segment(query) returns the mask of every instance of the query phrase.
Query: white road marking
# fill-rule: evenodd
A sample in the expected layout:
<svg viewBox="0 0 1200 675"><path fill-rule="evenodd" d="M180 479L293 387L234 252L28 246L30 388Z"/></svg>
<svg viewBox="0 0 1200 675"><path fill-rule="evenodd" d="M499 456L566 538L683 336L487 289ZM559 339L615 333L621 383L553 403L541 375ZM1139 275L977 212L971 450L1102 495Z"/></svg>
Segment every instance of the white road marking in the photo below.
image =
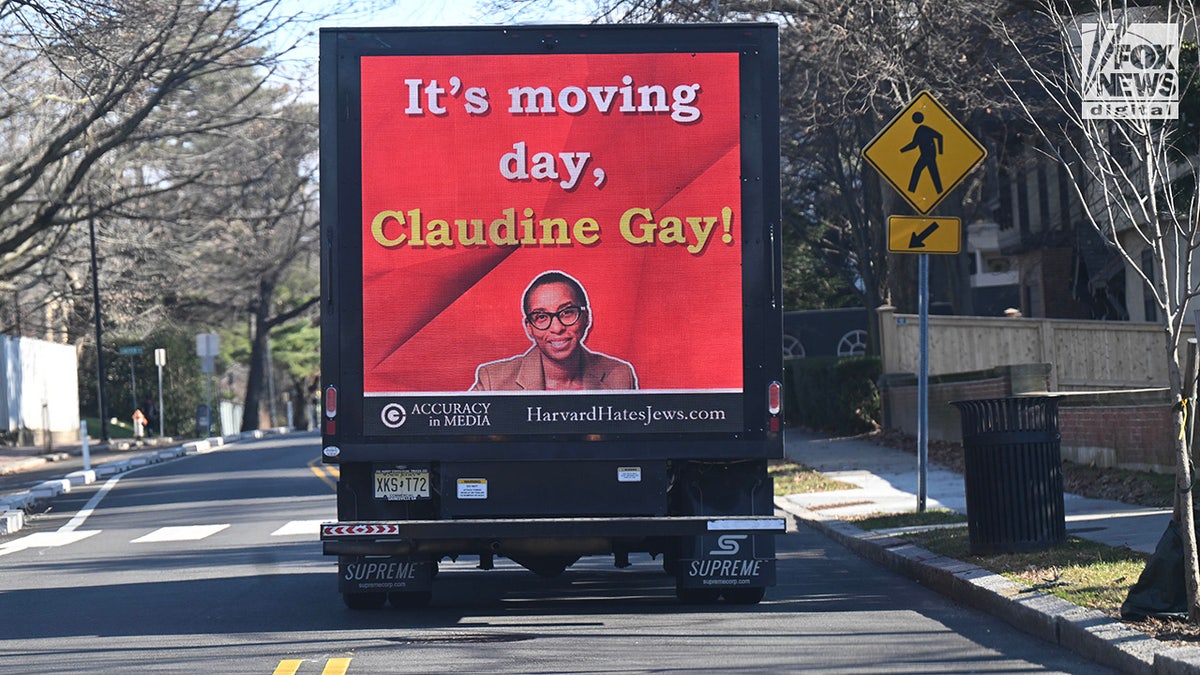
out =
<svg viewBox="0 0 1200 675"><path fill-rule="evenodd" d="M98 490L79 512L60 528L58 532L68 532L73 531L80 527L93 512L100 502L116 485L123 477L156 466L160 466L187 458L187 455L155 464L148 464L144 466L133 468L113 476Z"/></svg>
<svg viewBox="0 0 1200 675"><path fill-rule="evenodd" d="M144 543L174 541L190 541L204 539L231 526L228 524L218 524L214 525L172 526L160 528L144 536L134 539L130 543Z"/></svg>
<svg viewBox="0 0 1200 675"><path fill-rule="evenodd" d="M300 520L296 521L290 521L278 529L271 533L271 536L318 536L320 532L320 525L327 521L319 520Z"/></svg>
<svg viewBox="0 0 1200 675"><path fill-rule="evenodd" d="M64 546L100 533L102 530L82 531L73 530L69 531L60 530L55 532L47 532L35 533L0 545L0 556L28 549Z"/></svg>
<svg viewBox="0 0 1200 675"><path fill-rule="evenodd" d="M74 543L100 533L103 530L79 530L69 527L71 522L55 531L36 533L0 544L0 556L18 552L29 549L59 547ZM180 526L164 527L132 540L131 543L144 543L200 540L229 528L230 524L216 524L214 525ZM287 522L271 533L271 536L293 536L318 537L320 530L320 525L329 519L323 520L297 520Z"/></svg>

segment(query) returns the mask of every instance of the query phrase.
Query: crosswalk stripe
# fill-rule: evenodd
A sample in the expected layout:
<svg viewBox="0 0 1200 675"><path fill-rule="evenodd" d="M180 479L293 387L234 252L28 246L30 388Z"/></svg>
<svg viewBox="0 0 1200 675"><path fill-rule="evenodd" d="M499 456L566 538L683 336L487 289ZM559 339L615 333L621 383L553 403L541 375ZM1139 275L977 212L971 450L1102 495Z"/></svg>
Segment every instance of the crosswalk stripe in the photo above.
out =
<svg viewBox="0 0 1200 675"><path fill-rule="evenodd" d="M143 543L177 541L188 541L204 539L231 526L228 524L217 524L213 525L173 526L163 527L141 537L132 540L131 543Z"/></svg>
<svg viewBox="0 0 1200 675"><path fill-rule="evenodd" d="M317 536L320 532L320 526L325 520L299 520L297 521L290 521L270 534L273 536Z"/></svg>
<svg viewBox="0 0 1200 675"><path fill-rule="evenodd" d="M12 541L0 544L0 556L32 548L59 547L79 541L101 532L101 530L80 531L74 530L70 531L44 532L31 534Z"/></svg>
<svg viewBox="0 0 1200 675"><path fill-rule="evenodd" d="M0 556L11 554L30 549L58 547L69 545L100 533L103 530L78 530L62 528L56 531L35 533L8 541L0 542ZM200 540L229 528L231 524L215 524L213 525L173 526L162 527L130 541L132 543L145 543ZM319 537L321 523L331 520L327 518L319 520L296 520L287 522L272 532L270 536L279 537Z"/></svg>

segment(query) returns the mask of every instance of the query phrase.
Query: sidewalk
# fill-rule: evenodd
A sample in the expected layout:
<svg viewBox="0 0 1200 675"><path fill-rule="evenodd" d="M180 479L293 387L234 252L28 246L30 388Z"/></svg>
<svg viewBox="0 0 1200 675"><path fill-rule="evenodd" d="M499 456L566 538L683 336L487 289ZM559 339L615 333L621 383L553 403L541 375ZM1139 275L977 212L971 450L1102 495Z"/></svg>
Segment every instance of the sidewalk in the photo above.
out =
<svg viewBox="0 0 1200 675"><path fill-rule="evenodd" d="M789 501L803 508L837 518L872 513L915 511L917 503L917 460L914 454L854 438L832 439L788 430L786 438L787 456L832 478L860 486L854 490L787 496ZM1114 546L1125 546L1141 552L1152 553L1171 518L1171 510L1128 505L1114 501L1094 499L1068 494L1064 498L1067 534ZM926 509L942 508L965 513L966 505L963 476L934 464L927 466Z"/></svg>
<svg viewBox="0 0 1200 675"><path fill-rule="evenodd" d="M859 514L916 511L918 463L915 454L854 438L835 439L789 430L784 440L787 457L837 479L859 487L850 490L776 497L776 506L861 555L889 567L950 598L985 611L1051 643L1060 644L1096 662L1127 673L1152 674L1200 673L1200 647L1170 647L1101 614L1021 585L975 566L939 556L885 533L865 532L840 519ZM1171 510L1148 508L1067 494L1064 499L1068 535L1152 553L1171 518ZM927 467L926 509L944 508L965 513L966 500L962 475L933 464Z"/></svg>
<svg viewBox="0 0 1200 675"><path fill-rule="evenodd" d="M10 491L17 486L82 469L85 462L80 443L68 444L57 444L48 449L43 446L0 446L0 494ZM89 439L88 460L93 468L106 463L128 458L137 453L181 444L182 440L168 437L160 440L157 436L139 440L129 439L115 439L105 444L95 439Z"/></svg>

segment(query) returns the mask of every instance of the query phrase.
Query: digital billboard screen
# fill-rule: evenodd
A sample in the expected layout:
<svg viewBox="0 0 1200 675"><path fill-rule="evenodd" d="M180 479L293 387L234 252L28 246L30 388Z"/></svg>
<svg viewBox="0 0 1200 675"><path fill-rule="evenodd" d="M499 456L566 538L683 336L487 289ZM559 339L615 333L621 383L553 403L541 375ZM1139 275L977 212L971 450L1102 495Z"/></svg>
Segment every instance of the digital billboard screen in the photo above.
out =
<svg viewBox="0 0 1200 675"><path fill-rule="evenodd" d="M361 124L362 345L365 428L374 434L559 433L583 426L595 433L741 430L743 393L741 141L738 53L639 53L635 54L389 55L360 58Z"/></svg>

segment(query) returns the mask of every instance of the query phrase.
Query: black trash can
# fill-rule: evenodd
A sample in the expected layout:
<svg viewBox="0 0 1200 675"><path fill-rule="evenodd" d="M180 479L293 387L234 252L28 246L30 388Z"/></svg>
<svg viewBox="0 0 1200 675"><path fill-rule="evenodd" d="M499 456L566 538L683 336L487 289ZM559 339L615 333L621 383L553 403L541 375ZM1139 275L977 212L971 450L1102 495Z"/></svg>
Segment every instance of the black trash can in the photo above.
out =
<svg viewBox="0 0 1200 675"><path fill-rule="evenodd" d="M982 554L1034 551L1064 544L1066 537L1060 434L1057 417L1057 399L1046 396L1023 396L951 402L960 411L963 437L965 494L971 553Z"/></svg>

